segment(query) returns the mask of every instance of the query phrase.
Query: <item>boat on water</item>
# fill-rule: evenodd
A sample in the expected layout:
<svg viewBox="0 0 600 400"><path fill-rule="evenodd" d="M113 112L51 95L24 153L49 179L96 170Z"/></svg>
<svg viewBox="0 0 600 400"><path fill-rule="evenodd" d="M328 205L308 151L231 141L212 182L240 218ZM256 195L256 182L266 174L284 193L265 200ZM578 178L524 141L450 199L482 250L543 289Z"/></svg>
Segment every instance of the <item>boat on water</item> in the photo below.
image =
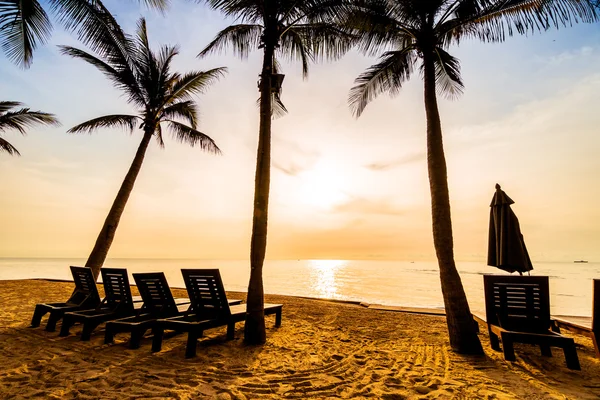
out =
<svg viewBox="0 0 600 400"><path fill-rule="evenodd" d="M588 263L588 261L586 260L575 260L574 263Z"/></svg>

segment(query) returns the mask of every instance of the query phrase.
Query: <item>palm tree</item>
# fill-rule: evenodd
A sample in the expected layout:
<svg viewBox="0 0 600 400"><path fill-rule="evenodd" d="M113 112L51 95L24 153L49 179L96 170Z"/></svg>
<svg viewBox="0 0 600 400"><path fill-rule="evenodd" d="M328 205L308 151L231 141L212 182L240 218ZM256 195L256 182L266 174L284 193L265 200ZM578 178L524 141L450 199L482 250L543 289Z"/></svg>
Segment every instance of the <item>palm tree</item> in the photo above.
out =
<svg viewBox="0 0 600 400"><path fill-rule="evenodd" d="M266 251L271 149L271 120L273 113L273 99L278 105L278 96L283 76L277 73L276 55L285 56L292 60L300 60L304 79L308 76L309 63L317 59L326 58L334 59L343 55L350 45L349 37L329 21L339 13L341 1L333 0L205 0L212 8L220 10L226 15L238 18L242 23L224 28L217 36L198 56L204 56L214 51L224 50L231 45L235 54L244 60L251 50L263 48L263 59L259 86L260 98L259 102L260 114L252 230L250 256L251 268L248 292L245 328L245 342L251 344L263 344L266 340L264 317L264 296L262 278L263 263Z"/></svg>
<svg viewBox="0 0 600 400"><path fill-rule="evenodd" d="M132 132L136 126L144 133L133 161L125 177L97 239L94 247L85 265L91 268L97 277L113 240L119 221L141 167L147 149L152 136L156 139L160 147L164 147L163 136L163 126L168 127L173 137L177 140L213 153L220 153L219 149L211 138L196 129L198 120L194 95L202 92L225 73L226 68L217 68L206 71L193 71L183 74L171 71L171 62L178 53L177 47L163 46L157 54L150 49L145 21L142 17L139 22L135 40L124 34L117 26L113 27L114 33L104 38L102 47L97 56L76 48L60 45L63 54L80 59L96 67L126 94L129 103L133 104L138 110L136 115L107 115L84 122L70 129L70 133L88 133L100 128L122 127ZM179 121L186 121L188 125Z"/></svg>
<svg viewBox="0 0 600 400"><path fill-rule="evenodd" d="M31 127L38 124L56 126L60 125L58 119L52 114L46 113L39 111L32 111L28 108L22 108L15 110L11 110L17 107L22 107L24 104L13 101L0 101L0 133L9 130L16 130L25 136L26 132L26 128ZM20 155L17 149L8 142L0 137L0 152L3 151L11 155Z"/></svg>
<svg viewBox="0 0 600 400"><path fill-rule="evenodd" d="M500 42L513 32L524 33L581 20L588 23L596 19L588 0L360 0L348 17L347 22L353 32L361 36L362 50L372 53L378 49L386 50L380 57L379 62L369 68L357 78L349 96L349 103L355 115L360 116L369 102L384 91L396 95L418 66L424 82L424 97L427 122L427 158L430 186L434 245L439 264L441 284L445 305L451 348L461 353L477 354L482 352L460 277L456 269L453 252L453 242L447 174L442 138L442 128L438 109L436 92L453 97L463 91L459 60L446 52L450 45L458 44L461 39L473 37L488 42Z"/></svg>
<svg viewBox="0 0 600 400"><path fill-rule="evenodd" d="M49 38L52 28L49 16L38 0L2 0L0 4L0 44L8 58L25 69L30 66L33 58L33 52L39 44L45 43ZM106 27L116 22L100 0L48 0L47 2L51 10L66 29L77 33L78 38L95 50L96 46L101 45ZM138 0L138 1L161 11L165 9L170 0Z"/></svg>

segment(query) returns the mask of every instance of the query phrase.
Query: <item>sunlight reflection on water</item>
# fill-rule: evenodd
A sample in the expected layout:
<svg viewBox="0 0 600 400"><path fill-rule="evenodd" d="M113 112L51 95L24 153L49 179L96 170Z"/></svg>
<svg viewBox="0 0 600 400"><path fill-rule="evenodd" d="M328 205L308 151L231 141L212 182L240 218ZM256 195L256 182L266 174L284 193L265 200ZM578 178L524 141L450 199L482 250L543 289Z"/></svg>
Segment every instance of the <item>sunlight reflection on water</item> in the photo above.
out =
<svg viewBox="0 0 600 400"><path fill-rule="evenodd" d="M338 276L347 264L344 260L309 260L310 273L311 279L311 286L316 293L318 297L331 298L338 298L338 286L342 283Z"/></svg>

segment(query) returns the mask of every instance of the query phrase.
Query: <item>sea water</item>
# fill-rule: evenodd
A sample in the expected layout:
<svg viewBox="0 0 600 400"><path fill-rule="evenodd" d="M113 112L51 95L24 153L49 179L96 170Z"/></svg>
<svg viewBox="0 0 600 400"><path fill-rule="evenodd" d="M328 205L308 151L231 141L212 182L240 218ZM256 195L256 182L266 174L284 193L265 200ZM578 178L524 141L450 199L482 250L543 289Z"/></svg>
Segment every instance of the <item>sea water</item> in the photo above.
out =
<svg viewBox="0 0 600 400"><path fill-rule="evenodd" d="M429 261L314 260L265 260L263 273L265 293L365 302L377 304L418 307L442 308L443 304L437 262ZM533 276L548 275L550 280L552 314L591 316L592 298L592 279L600 277L600 263L544 262L534 262ZM219 268L226 290L247 292L249 273L249 262L245 260L142 259L108 259L104 266L126 268L130 273L164 271L170 285L174 287L184 287L180 269L187 268ZM85 259L46 259L0 258L0 280L40 278L72 279L68 265L85 265ZM506 272L485 265L485 262L459 262L457 265L472 311L484 311L483 280L482 275L490 273L502 274Z"/></svg>

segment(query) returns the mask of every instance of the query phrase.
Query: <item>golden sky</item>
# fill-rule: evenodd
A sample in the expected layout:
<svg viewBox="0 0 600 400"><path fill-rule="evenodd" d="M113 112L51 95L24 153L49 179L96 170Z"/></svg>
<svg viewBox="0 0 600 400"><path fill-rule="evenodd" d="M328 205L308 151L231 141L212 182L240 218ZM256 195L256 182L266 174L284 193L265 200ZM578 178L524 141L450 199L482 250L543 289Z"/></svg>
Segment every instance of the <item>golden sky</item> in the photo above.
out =
<svg viewBox="0 0 600 400"><path fill-rule="evenodd" d="M512 199L533 261L600 260L600 156L600 94L600 25L588 25L512 39L503 44L482 44L468 41L450 51L461 59L466 91L458 100L439 99L448 167L456 256L460 260L485 260L489 211L495 183L499 183ZM299 65L283 64L285 79L282 97L290 114L273 122L273 149L268 258L434 259L425 153L425 120L421 82L418 73L395 99L384 95L369 105L360 120L353 119L345 101L354 78L376 60L352 52L339 62L313 65L308 81L302 81ZM120 224L109 257L172 258L248 258L258 123L256 82L260 68L260 52L243 62L227 54L198 60L194 57L227 22L198 4L177 1L165 17L132 6L120 8L117 17L130 32L141 11L148 16L151 42L157 45L179 43L182 51L175 64L180 71L228 66L230 74L198 99L202 117L199 129L212 137L224 152L222 156L210 155L167 139L165 150L152 143ZM25 138L11 131L2 135L22 152L21 158L0 154L0 257L87 257L142 136L107 129L91 135L68 135L65 130L78 123L103 114L131 112L123 97L93 67L59 55L54 44L78 44L57 28L51 43L37 53L32 69L23 72L2 57L0 61L0 92L3 100L19 100L34 108L58 114L63 127L34 129ZM116 8L116 0L106 4Z"/></svg>

